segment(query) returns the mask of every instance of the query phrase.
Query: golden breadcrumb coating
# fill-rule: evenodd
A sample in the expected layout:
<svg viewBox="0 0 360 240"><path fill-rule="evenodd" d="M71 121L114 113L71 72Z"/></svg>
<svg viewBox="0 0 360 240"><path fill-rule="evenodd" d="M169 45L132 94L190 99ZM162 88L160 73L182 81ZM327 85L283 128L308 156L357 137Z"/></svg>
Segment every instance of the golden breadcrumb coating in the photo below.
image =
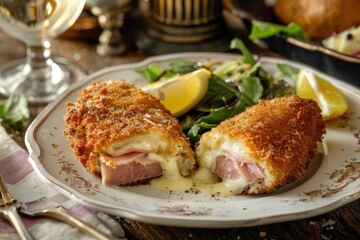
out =
<svg viewBox="0 0 360 240"><path fill-rule="evenodd" d="M304 171L315 154L317 147L317 142L321 141L326 127L321 115L321 111L318 105L315 101L308 99L303 99L298 96L278 98L271 100L261 100L258 104L248 108L242 113L232 118L225 120L218 126L202 136L202 141L210 141L214 134L219 134L226 135L235 142L238 142L247 149L248 157L254 162L265 168L268 177L275 179L268 185L264 184L263 189L251 189L251 193L264 193L273 191L278 187L296 180L302 176Z"/></svg>
<svg viewBox="0 0 360 240"><path fill-rule="evenodd" d="M66 124L66 128L64 132L68 139L75 155L80 162L85 166L88 171L101 178L101 173L99 161L99 156L106 153L106 148L117 142L125 140L136 136L140 136L152 133L157 133L165 139L171 142L168 152L173 151L172 146L180 146L184 149L182 153L183 157L194 161L194 154L191 148L188 140L181 130L177 119L173 117L169 111L155 98L132 85L121 81L108 81L104 82L96 82L82 90L79 94L76 102L70 102L66 103L67 108L64 120Z"/></svg>

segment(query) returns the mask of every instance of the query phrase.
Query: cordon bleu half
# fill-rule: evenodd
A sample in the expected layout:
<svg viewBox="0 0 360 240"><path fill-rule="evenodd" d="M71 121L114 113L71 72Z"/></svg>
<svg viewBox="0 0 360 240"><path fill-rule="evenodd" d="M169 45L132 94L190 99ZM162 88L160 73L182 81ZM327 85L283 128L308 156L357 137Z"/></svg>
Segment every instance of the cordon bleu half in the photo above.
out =
<svg viewBox="0 0 360 240"><path fill-rule="evenodd" d="M191 175L195 167L194 153L187 138L181 130L177 119L155 98L136 87L123 81L98 81L83 89L78 95L76 102L68 102L64 118L66 125L64 132L76 157L86 170L102 180L103 185L134 185L164 174L164 170L169 169L183 176Z"/></svg>
<svg viewBox="0 0 360 240"><path fill-rule="evenodd" d="M255 194L272 192L277 188L300 178L314 156L317 148L317 142L322 141L322 137L325 132L325 124L322 119L320 108L315 101L295 96L266 100L262 100L256 105L248 108L242 113L225 121L202 136L197 146L196 151L200 169L205 169L218 177L230 191L236 194Z"/></svg>

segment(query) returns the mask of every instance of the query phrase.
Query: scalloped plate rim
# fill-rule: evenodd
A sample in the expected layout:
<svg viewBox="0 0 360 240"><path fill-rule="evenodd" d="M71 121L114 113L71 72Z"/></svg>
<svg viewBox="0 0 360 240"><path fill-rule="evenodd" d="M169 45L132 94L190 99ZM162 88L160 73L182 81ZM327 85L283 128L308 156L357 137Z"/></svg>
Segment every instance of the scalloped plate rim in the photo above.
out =
<svg viewBox="0 0 360 240"><path fill-rule="evenodd" d="M204 59L208 58L219 59L233 59L240 54L203 52L201 53L195 53L183 53L159 55L147 58L140 62L109 67L95 72L86 77L81 81L74 84L68 89L58 98L47 106L30 125L25 136L25 142L30 154L29 160L36 172L43 181L54 187L67 196L85 206L110 213L144 222L165 225L187 227L215 227L220 228L253 226L272 223L300 219L317 215L331 211L350 202L354 201L360 198L360 186L357 186L357 191L339 198L320 207L314 209L294 211L290 213L275 214L268 216L261 216L243 219L231 217L218 218L216 215L212 217L199 215L193 215L187 216L181 215L161 214L150 212L145 212L137 210L128 206L115 206L111 204L105 204L81 193L72 187L60 181L54 176L46 170L39 159L43 158L44 150L37 144L36 137L37 132L52 114L56 114L59 104L78 90L93 81L97 78L110 73L114 73L145 66L151 63L159 62L165 63L171 60L180 59ZM360 99L360 90L346 83L324 74L306 65L289 60L269 57L263 57L263 61L276 62L284 62L298 67L310 69L315 72L324 76L335 84L342 88L347 88L347 91ZM182 202L177 200L176 202Z"/></svg>

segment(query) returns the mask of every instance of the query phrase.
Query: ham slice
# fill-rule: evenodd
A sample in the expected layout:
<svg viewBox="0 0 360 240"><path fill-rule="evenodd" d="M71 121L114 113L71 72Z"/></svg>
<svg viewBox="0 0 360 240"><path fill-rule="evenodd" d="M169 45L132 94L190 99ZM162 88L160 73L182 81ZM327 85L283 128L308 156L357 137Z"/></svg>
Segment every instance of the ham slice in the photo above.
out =
<svg viewBox="0 0 360 240"><path fill-rule="evenodd" d="M148 157L148 153L144 151L135 150L133 151L129 151L125 153L117 155L118 156L103 155L103 160L101 163L102 183L107 186L116 185L126 185L134 183L138 181L161 176L162 174L162 169L158 161L154 161ZM110 166L105 163L109 161L114 166Z"/></svg>
<svg viewBox="0 0 360 240"><path fill-rule="evenodd" d="M139 163L133 162L127 164L121 165L116 166L115 168L108 166L102 162L101 166L102 176L102 182L105 186L118 185L126 185L143 180L151 178L158 177L162 175L162 169L159 163L153 163L145 165Z"/></svg>
<svg viewBox="0 0 360 240"><path fill-rule="evenodd" d="M226 154L220 155L216 158L215 164L213 166L213 172L219 177L224 180L229 180L234 181L238 180L242 178L244 179L244 185L239 187L238 191L242 192L241 191L245 188L254 183L263 181L265 177L264 171L255 163L250 163L245 161L239 157L234 157L233 155Z"/></svg>

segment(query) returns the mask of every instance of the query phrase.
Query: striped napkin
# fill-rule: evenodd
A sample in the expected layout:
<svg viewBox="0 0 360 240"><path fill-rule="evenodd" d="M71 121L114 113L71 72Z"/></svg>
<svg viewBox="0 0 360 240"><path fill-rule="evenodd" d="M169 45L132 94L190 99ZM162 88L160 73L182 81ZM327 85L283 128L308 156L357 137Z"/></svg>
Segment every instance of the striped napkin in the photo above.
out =
<svg viewBox="0 0 360 240"><path fill-rule="evenodd" d="M66 197L44 183L39 179L28 161L28 153L12 140L0 123L0 173L5 181L10 192L18 201L27 202L35 200L42 196L46 196L45 201L59 203L68 210L71 214L92 226L103 232L116 237L124 237L124 232L120 224L107 214L86 208L70 200ZM76 239L81 240L93 239L92 237L65 223L47 218L40 218L22 217L25 225L36 239L43 240L47 239L52 240ZM0 239L5 240L20 239L15 229L7 220L0 217Z"/></svg>

